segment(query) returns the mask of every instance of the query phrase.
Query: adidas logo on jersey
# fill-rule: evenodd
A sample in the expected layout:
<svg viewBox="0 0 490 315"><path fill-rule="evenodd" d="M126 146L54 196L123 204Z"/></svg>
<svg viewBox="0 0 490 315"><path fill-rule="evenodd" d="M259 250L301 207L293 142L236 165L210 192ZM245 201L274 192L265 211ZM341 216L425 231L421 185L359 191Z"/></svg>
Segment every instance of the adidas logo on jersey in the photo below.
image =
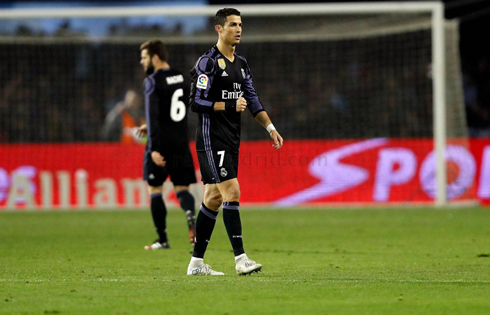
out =
<svg viewBox="0 0 490 315"><path fill-rule="evenodd" d="M155 176L152 174L150 174L148 178L151 180L155 179Z"/></svg>
<svg viewBox="0 0 490 315"><path fill-rule="evenodd" d="M223 71L221 76L224 77L224 76L228 76L228 74L224 71Z"/></svg>

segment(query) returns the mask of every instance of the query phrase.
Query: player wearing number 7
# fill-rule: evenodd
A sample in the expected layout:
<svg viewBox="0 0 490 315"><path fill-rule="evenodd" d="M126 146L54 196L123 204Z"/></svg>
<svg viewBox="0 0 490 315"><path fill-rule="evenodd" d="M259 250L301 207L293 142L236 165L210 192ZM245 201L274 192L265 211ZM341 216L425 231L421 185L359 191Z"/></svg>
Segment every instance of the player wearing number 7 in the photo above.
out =
<svg viewBox="0 0 490 315"><path fill-rule="evenodd" d="M204 198L196 222L196 241L192 257L187 271L187 275L223 275L222 272L215 271L202 261L214 228L219 208L223 205L223 219L235 256L235 270L240 276L261 270L262 265L248 258L244 250L242 238L242 227L239 211L240 189L237 178L240 137L241 114L247 107L255 118L268 132L274 143L274 148L279 149L284 141L272 124L259 99L252 84L252 76L247 61L241 56L235 53L236 46L240 41L242 33L242 23L239 10L226 8L218 11L215 17L215 28L219 37L217 45L199 58L191 72L192 78L190 100L191 109L199 114L199 124L196 136L196 145L203 182L205 186Z"/></svg>
<svg viewBox="0 0 490 315"><path fill-rule="evenodd" d="M144 180L148 182L148 187L151 198L151 211L155 227L159 237L154 243L145 247L145 249L164 249L169 248L166 230L166 208L162 196L162 190L164 182L169 175L174 185L175 191L180 204L186 215L189 232L189 240L193 246L195 238L195 212L194 199L189 190L189 185L196 182L195 171L192 156L190 152L187 131L187 107L188 89L182 74L167 63L168 53L166 48L161 40L152 40L144 43L140 46L142 66L148 76L145 81L145 111L147 124L138 128L137 135L141 136L147 133L148 139L144 156L143 174Z"/></svg>

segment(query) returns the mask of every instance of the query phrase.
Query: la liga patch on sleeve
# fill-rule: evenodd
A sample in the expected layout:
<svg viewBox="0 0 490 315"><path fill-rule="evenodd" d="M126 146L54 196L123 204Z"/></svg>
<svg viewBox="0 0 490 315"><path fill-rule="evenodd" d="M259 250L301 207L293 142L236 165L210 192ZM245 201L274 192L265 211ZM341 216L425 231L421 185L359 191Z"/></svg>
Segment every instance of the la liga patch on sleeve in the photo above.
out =
<svg viewBox="0 0 490 315"><path fill-rule="evenodd" d="M209 79L208 79L207 75L203 74L201 74L198 78L197 80L196 87L202 89L207 89Z"/></svg>

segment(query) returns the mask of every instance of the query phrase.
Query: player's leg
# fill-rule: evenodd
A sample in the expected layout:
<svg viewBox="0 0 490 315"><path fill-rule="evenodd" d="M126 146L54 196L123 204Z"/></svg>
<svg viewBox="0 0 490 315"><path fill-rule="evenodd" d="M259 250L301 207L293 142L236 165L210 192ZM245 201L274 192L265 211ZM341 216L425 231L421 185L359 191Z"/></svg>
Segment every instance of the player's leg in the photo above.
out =
<svg viewBox="0 0 490 315"><path fill-rule="evenodd" d="M203 262L203 258L207 248L208 243L210 239L215 226L218 210L222 202L222 197L215 184L215 179L213 169L216 167L209 158L208 152L198 151L198 157L202 178L205 189L204 194L204 199L196 220L196 241L191 259L187 271L187 275L223 275L223 273L212 270L211 267Z"/></svg>
<svg viewBox="0 0 490 315"><path fill-rule="evenodd" d="M199 212L196 222L196 242L193 253L193 257L199 258L203 258L207 248L208 242L210 241L215 225L218 212L222 202L222 198L215 184L205 184L204 199Z"/></svg>
<svg viewBox="0 0 490 315"><path fill-rule="evenodd" d="M188 275L223 275L223 273L217 272L203 262L203 258L212 235L215 225L219 207L221 206L222 198L215 184L206 184L205 186L204 199L196 220L196 240L192 257L187 272Z"/></svg>
<svg viewBox="0 0 490 315"><path fill-rule="evenodd" d="M195 242L195 228L196 223L195 214L195 199L189 191L189 186L174 185L176 195L180 203L180 205L186 216L187 223L189 231L189 241L193 246Z"/></svg>
<svg viewBox="0 0 490 315"><path fill-rule="evenodd" d="M223 219L235 256L235 264L236 272L240 275L245 275L260 271L263 266L248 258L243 248L242 227L240 216L239 207L240 189L238 180L235 178L216 184L223 197Z"/></svg>
<svg viewBox="0 0 490 315"><path fill-rule="evenodd" d="M238 256L244 253L242 237L242 227L239 210L240 188L237 178L233 178L217 184L215 184L223 197L223 219L235 256Z"/></svg>
<svg viewBox="0 0 490 315"><path fill-rule="evenodd" d="M156 231L158 235L158 239L154 241L154 243L150 245L145 246L145 250L149 250L166 249L170 248L167 237L166 224L166 218L167 212L165 204L162 195L163 185L161 186L149 186L148 189L150 197L150 207L153 221Z"/></svg>
<svg viewBox="0 0 490 315"><path fill-rule="evenodd" d="M145 151L144 162L144 180L148 182L148 190L150 197L150 207L153 221L158 237L153 244L143 247L147 250L151 250L166 249L170 248L167 237L166 228L166 220L167 210L164 202L162 193L163 191L163 184L168 175L166 168L162 168L155 165L151 159L151 153Z"/></svg>
<svg viewBox="0 0 490 315"><path fill-rule="evenodd" d="M186 216L189 232L189 240L193 246L194 245L195 239L195 199L189 191L189 185L195 183L196 183L196 175L192 155L187 144L179 148L177 146L167 162L171 180L173 182L176 195Z"/></svg>
<svg viewBox="0 0 490 315"><path fill-rule="evenodd" d="M250 260L245 253L243 246L242 227L239 208L240 192L240 186L237 179L238 167L238 153L226 151L223 161L223 167L220 171L220 175L226 175L226 180L221 182L216 185L218 189L223 197L223 219L235 256L236 270L239 275L244 275L260 271L262 267L262 265Z"/></svg>

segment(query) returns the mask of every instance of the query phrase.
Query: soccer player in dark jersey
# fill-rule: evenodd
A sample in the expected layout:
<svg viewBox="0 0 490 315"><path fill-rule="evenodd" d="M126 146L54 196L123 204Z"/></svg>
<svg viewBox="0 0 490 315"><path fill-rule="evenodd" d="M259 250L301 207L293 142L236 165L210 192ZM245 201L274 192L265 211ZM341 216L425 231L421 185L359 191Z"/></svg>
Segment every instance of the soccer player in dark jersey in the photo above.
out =
<svg viewBox="0 0 490 315"><path fill-rule="evenodd" d="M200 57L191 71L192 80L190 98L191 109L199 114L199 124L196 136L196 145L203 182L205 186L204 198L196 222L196 241L192 257L187 271L187 275L224 275L203 262L203 258L214 228L219 207L223 205L223 219L235 256L235 268L239 276L260 271L263 266L248 258L244 251L242 239L242 227L239 211L240 187L237 179L241 113L248 108L256 121L268 131L274 143L273 146L278 150L283 144L283 139L273 125L259 100L252 83L252 76L246 59L234 52L236 45L240 43L242 32L242 23L239 10L225 7L217 12L215 18L215 28L219 36L218 43L209 51Z"/></svg>
<svg viewBox="0 0 490 315"><path fill-rule="evenodd" d="M166 249L170 248L166 231L166 208L162 196L163 185L169 174L174 186L176 195L186 216L189 230L189 240L194 246L195 236L195 201L189 190L189 185L196 182L195 172L192 156L190 152L187 131L187 109L188 89L182 73L170 67L167 61L168 53L166 48L161 40L152 40L144 43L140 46L141 56L141 63L147 75L145 82L145 102L146 124L139 127L136 133L139 137L147 134L148 138L144 155L143 178L148 182L151 201L151 211L155 227L159 237L152 245L144 246L148 250Z"/></svg>

